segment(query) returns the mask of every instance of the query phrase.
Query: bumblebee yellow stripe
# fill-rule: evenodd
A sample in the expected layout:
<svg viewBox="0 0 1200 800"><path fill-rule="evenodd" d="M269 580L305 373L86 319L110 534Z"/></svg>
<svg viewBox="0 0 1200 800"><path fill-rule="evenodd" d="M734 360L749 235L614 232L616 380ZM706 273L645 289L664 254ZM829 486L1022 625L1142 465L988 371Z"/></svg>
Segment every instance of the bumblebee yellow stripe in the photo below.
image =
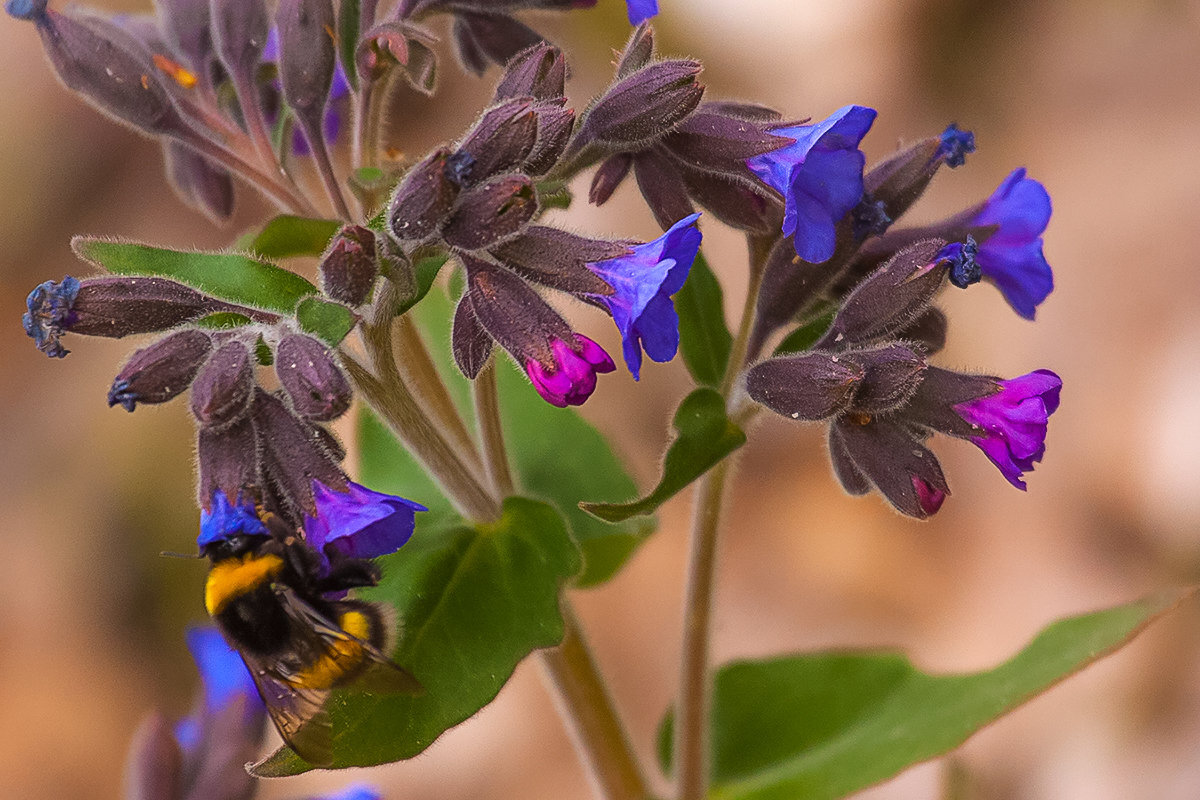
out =
<svg viewBox="0 0 1200 800"><path fill-rule="evenodd" d="M206 607L211 617L219 614L230 600L253 590L265 582L272 580L282 572L284 563L280 556L273 554L257 555L250 553L241 558L233 558L216 563L210 571L206 584L205 599Z"/></svg>
<svg viewBox="0 0 1200 800"><path fill-rule="evenodd" d="M358 640L369 641L373 620L359 610L350 610L340 615L339 624L344 631L356 639L341 639L330 642L328 653L310 665L290 676L287 680L293 687L318 690L329 689L339 685L358 670L365 661L365 654L362 646Z"/></svg>

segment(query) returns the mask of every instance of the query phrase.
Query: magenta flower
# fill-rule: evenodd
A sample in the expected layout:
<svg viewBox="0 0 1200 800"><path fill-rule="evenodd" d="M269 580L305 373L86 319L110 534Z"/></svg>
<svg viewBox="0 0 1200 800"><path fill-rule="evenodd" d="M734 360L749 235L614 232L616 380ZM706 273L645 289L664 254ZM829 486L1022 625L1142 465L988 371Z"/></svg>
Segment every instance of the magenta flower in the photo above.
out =
<svg viewBox="0 0 1200 800"><path fill-rule="evenodd" d="M531 358L526 360L524 367L535 389L548 402L560 408L584 403L595 389L597 373L607 373L616 370L614 361L602 347L587 337L575 333L576 344L574 348L561 339L554 339L551 346L556 368L548 369L536 360Z"/></svg>
<svg viewBox="0 0 1200 800"><path fill-rule="evenodd" d="M999 391L955 405L954 410L980 433L968 437L999 469L1006 479L1016 487L1023 490L1027 488L1022 478L1023 473L1031 471L1035 462L1039 462L1044 454L1048 420L1058 407L1062 381L1053 371L1037 370L1014 379L998 381Z"/></svg>

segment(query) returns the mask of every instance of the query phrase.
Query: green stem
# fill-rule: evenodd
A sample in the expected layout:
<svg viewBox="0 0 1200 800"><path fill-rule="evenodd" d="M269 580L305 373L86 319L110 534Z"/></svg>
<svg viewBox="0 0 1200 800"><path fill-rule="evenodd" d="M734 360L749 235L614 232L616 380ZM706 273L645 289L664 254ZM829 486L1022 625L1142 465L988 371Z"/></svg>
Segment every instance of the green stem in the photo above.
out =
<svg viewBox="0 0 1200 800"><path fill-rule="evenodd" d="M709 780L709 715L711 696L709 660L718 537L723 496L732 468L732 461L727 458L714 467L698 484L690 543L684 611L680 684L676 715L674 762L677 776L676 797L680 800L703 800L707 795ZM772 241L764 237L750 236L749 241L750 276L743 313L721 386L721 393L730 409L736 404L736 397L742 390L740 380L747 356L757 299Z"/></svg>
<svg viewBox="0 0 1200 800"><path fill-rule="evenodd" d="M477 421L487 475L494 490L503 498L513 494L514 486L504 442L504 436L501 422L495 362L493 357L485 365L472 383Z"/></svg>

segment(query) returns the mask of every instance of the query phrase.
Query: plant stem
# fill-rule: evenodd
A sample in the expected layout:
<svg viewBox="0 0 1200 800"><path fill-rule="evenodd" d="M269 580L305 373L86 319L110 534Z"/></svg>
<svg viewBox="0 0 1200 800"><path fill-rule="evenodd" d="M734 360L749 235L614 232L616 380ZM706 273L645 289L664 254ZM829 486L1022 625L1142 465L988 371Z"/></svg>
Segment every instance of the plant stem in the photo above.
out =
<svg viewBox="0 0 1200 800"><path fill-rule="evenodd" d="M680 800L703 800L707 794L709 779L709 717L711 694L709 659L719 526L724 489L732 469L732 461L728 457L718 464L700 481L696 490L685 597L679 693L676 712L674 762L677 776L676 797ZM741 391L740 379L748 352L758 294L765 269L765 259L774 240L750 235L748 239L750 270L749 285L737 336L734 341L721 387L728 408L736 405L734 395Z"/></svg>
<svg viewBox="0 0 1200 800"><path fill-rule="evenodd" d="M493 357L485 365L472 383L477 422L487 476L494 490L503 498L513 493L514 486L504 442L504 437L499 410L499 400L495 362Z"/></svg>
<svg viewBox="0 0 1200 800"><path fill-rule="evenodd" d="M541 651L546 677L553 687L557 706L571 734L577 750L587 763L598 795L606 800L643 800L648 797L647 787L627 736L613 705L606 687L583 637L579 622L565 597L562 604L564 623L564 639L558 647Z"/></svg>
<svg viewBox="0 0 1200 800"><path fill-rule="evenodd" d="M328 147L325 141L320 119L311 120L306 116L300 120L314 158L321 180L337 214L342 221L350 222L353 218L334 171Z"/></svg>
<svg viewBox="0 0 1200 800"><path fill-rule="evenodd" d="M316 210L303 194L293 188L280 184L278 180L256 168L240 156L200 134L195 134L179 141L204 156L241 176L247 183L260 192L266 195L282 209L301 214L313 216L317 214Z"/></svg>

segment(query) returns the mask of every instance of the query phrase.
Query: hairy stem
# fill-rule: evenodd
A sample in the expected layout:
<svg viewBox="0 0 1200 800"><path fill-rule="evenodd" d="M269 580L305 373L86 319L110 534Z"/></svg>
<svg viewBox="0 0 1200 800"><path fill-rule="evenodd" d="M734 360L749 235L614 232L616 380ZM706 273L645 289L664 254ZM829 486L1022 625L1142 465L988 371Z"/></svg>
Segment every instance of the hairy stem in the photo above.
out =
<svg viewBox="0 0 1200 800"><path fill-rule="evenodd" d="M678 800L703 800L707 795L709 779L709 718L711 695L709 660L719 527L724 490L732 469L732 461L727 458L714 467L699 483L696 490L685 596L680 682L675 729L674 762L676 766ZM740 378L745 364L766 257L772 244L770 238L750 236L748 240L749 248L750 274L746 300L721 387L728 409L737 405L736 395L742 391Z"/></svg>
<svg viewBox="0 0 1200 800"><path fill-rule="evenodd" d="M493 357L485 365L472 383L477 422L487 475L493 489L503 498L513 493L514 486L506 450L500 416L499 401L495 362Z"/></svg>
<svg viewBox="0 0 1200 800"><path fill-rule="evenodd" d="M303 194L294 188L282 184L275 178L263 172L232 151L221 146L200 134L196 134L185 139L178 139L181 143L243 178L248 184L268 197L282 209L295 213L313 216L317 214L316 209Z"/></svg>

